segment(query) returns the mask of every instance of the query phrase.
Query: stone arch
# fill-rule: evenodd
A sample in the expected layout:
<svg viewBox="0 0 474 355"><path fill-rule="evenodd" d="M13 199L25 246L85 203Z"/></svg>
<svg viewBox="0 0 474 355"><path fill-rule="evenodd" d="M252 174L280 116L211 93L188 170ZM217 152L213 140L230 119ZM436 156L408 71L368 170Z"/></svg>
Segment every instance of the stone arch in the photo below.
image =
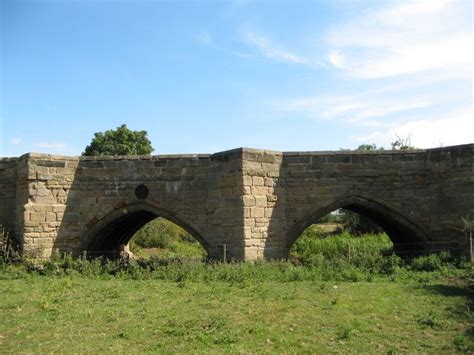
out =
<svg viewBox="0 0 474 355"><path fill-rule="evenodd" d="M175 214L148 200L135 201L128 203L124 203L108 211L100 218L94 220L92 224L90 223L81 241L82 250L86 250L90 255L101 254L107 255L108 253L113 255L119 250L121 245L126 244L141 227L152 220L158 217L162 217L178 225L189 233L203 246L207 253L209 253L209 244L199 231L197 227L192 224L183 220Z"/></svg>
<svg viewBox="0 0 474 355"><path fill-rule="evenodd" d="M306 228L317 221L324 216L331 212L341 208L347 209L370 218L382 228L393 242L395 251L411 250L415 249L419 250L423 250L423 243L429 242L431 239L422 227L405 214L393 207L389 207L382 203L370 198L357 195L345 197L304 216L291 227L287 235L286 243L288 250ZM413 244L413 248L406 248L406 244Z"/></svg>

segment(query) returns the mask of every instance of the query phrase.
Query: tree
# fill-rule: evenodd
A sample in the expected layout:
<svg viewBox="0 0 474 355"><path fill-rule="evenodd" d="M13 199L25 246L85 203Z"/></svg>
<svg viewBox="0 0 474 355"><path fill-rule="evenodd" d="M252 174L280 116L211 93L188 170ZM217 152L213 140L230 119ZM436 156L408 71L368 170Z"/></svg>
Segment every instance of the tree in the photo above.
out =
<svg viewBox="0 0 474 355"><path fill-rule="evenodd" d="M377 149L375 144L362 144L361 146L360 144L356 150L371 151L372 151Z"/></svg>
<svg viewBox="0 0 474 355"><path fill-rule="evenodd" d="M396 134L396 138L398 138L393 142L391 143L392 149L393 150L413 150L417 149L417 148L411 145L411 134L407 134L409 135L405 138L402 138Z"/></svg>
<svg viewBox="0 0 474 355"><path fill-rule="evenodd" d="M114 130L108 130L104 132L95 133L90 145L87 146L82 154L84 156L136 155L149 155L154 150L151 145L151 143L147 136L148 135L146 131L133 131L127 128L128 127L124 124Z"/></svg>
<svg viewBox="0 0 474 355"><path fill-rule="evenodd" d="M341 221L344 226L344 228L354 235L369 234L375 234L382 233L383 229L379 225L369 218L365 216L355 212L346 209L342 209L341 214Z"/></svg>

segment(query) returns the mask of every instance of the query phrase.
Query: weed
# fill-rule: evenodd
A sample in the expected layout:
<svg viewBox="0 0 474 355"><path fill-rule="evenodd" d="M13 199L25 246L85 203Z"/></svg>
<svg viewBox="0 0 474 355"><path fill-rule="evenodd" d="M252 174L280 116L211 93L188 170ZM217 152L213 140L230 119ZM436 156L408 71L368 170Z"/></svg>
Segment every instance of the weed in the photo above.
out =
<svg viewBox="0 0 474 355"><path fill-rule="evenodd" d="M337 339L340 340L346 340L350 338L353 333L353 329L351 327L347 326L343 326L341 327L340 327L337 335Z"/></svg>
<svg viewBox="0 0 474 355"><path fill-rule="evenodd" d="M458 351L466 352L467 353L474 350L474 346L473 341L466 336L464 335L459 335L454 338L453 343L455 347Z"/></svg>
<svg viewBox="0 0 474 355"><path fill-rule="evenodd" d="M435 328L439 329L443 327L443 322L441 316L437 314L432 311L431 311L427 314L418 316L417 319L418 324L419 324L424 328L430 327L431 328Z"/></svg>

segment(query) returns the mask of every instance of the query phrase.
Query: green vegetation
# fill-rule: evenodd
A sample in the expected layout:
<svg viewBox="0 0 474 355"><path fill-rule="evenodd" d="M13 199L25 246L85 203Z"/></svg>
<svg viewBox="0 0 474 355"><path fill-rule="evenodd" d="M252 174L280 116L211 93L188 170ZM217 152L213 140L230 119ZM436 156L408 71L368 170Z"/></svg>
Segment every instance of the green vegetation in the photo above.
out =
<svg viewBox="0 0 474 355"><path fill-rule="evenodd" d="M376 234L380 234L384 231L374 222L369 218L365 216L347 209L340 209L322 217L316 226L322 226L326 224L339 224L340 226L339 231L345 230L353 235Z"/></svg>
<svg viewBox="0 0 474 355"><path fill-rule="evenodd" d="M127 128L128 127L124 124L114 130L108 130L102 133L102 132L95 133L90 145L88 145L82 155L87 156L103 156L126 155L149 155L153 150L150 140L148 139L146 131L133 131Z"/></svg>
<svg viewBox="0 0 474 355"><path fill-rule="evenodd" d="M392 243L385 233L360 235L355 237L346 231L334 235L326 236L323 234L318 234L319 230L318 225L313 225L316 227L306 229L293 245L290 254L290 260L294 263L310 265L317 260L336 260L341 259L355 265L360 265L368 260L379 263L389 259L383 256L391 253ZM397 264L403 261L394 255L390 257L397 260Z"/></svg>
<svg viewBox="0 0 474 355"><path fill-rule="evenodd" d="M398 138L393 142L391 144L392 150L400 150L405 151L416 150L417 148L411 145L411 134L410 134L405 138L401 137L396 134L396 138Z"/></svg>
<svg viewBox="0 0 474 355"><path fill-rule="evenodd" d="M377 147L376 144L360 144L356 150L365 151L369 151L384 150L384 148L382 147Z"/></svg>
<svg viewBox="0 0 474 355"><path fill-rule="evenodd" d="M443 265L434 271L417 271L410 267L402 267L365 281L356 282L347 272L347 265L340 260L342 269L334 268L331 274L321 274L319 267L296 265L286 262L210 264L179 260L150 259L146 262L120 261L108 262L75 260L68 257L45 262L31 261L18 265L2 264L0 275L0 338L3 352L162 352L183 353L262 352L266 353L299 352L436 352L473 351L471 336L474 322L471 307L472 295L467 286L467 269L456 268L453 264L419 261L420 265Z"/></svg>
<svg viewBox="0 0 474 355"><path fill-rule="evenodd" d="M137 257L149 257L153 255L168 258L178 257L202 259L206 256L206 252L199 242L195 238L182 228L175 224L163 218L156 218L148 223L135 233L130 242L130 249Z"/></svg>
<svg viewBox="0 0 474 355"><path fill-rule="evenodd" d="M260 261L252 263L227 263L203 262L195 255L177 256L179 250L157 253L133 260L85 260L56 255L50 260L26 259L10 263L0 262L0 343L4 352L74 352L82 352L251 353L301 353L352 352L375 353L413 352L446 353L474 351L472 335L474 330L473 295L469 288L470 264L446 253L422 256L411 260L403 260L391 253L391 242L385 234L352 236L346 231L340 232L340 224L310 226L292 247L289 261ZM174 245L198 245L186 232L165 220L157 219L133 238L137 254L155 247L162 250Z"/></svg>

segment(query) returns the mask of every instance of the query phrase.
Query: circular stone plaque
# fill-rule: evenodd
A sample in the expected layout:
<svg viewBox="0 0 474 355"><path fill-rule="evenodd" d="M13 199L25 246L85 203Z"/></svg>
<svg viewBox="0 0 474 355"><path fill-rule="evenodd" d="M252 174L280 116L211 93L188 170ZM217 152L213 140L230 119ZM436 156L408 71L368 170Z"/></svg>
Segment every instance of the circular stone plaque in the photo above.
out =
<svg viewBox="0 0 474 355"><path fill-rule="evenodd" d="M147 198L149 194L149 189L143 184L139 184L135 189L135 194L138 199L145 199Z"/></svg>

